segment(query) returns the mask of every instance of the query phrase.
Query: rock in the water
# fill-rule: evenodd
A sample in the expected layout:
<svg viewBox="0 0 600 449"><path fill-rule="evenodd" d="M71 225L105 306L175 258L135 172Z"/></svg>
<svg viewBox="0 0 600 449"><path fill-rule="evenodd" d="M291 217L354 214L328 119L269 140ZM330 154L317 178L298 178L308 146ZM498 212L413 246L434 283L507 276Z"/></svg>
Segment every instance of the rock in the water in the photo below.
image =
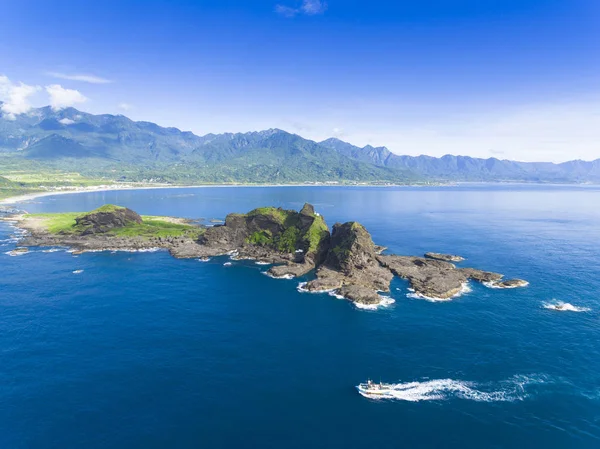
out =
<svg viewBox="0 0 600 449"><path fill-rule="evenodd" d="M304 264L290 263L286 265L280 265L271 267L268 271L270 275L277 278L292 277L299 277L304 275L311 271L315 267L310 264Z"/></svg>
<svg viewBox="0 0 600 449"><path fill-rule="evenodd" d="M101 234L112 230L116 228L121 228L133 224L141 224L143 220L141 216L128 208L110 205L106 205L89 213L76 218L75 220L76 224L75 228L80 235Z"/></svg>
<svg viewBox="0 0 600 449"><path fill-rule="evenodd" d="M389 268L394 274L408 280L412 288L419 294L426 297L438 299L448 299L460 293L464 285L468 281L468 276L463 272L459 270L451 263L432 259L406 256L379 256L379 260L382 265Z"/></svg>
<svg viewBox="0 0 600 449"><path fill-rule="evenodd" d="M333 228L330 244L330 248L324 263L317 271L317 279L308 283L306 289L315 291L337 289L343 286L353 286L362 287L361 292L368 290L376 294L377 291L389 291L389 285L393 276L390 271L381 266L377 259L376 251L371 236L361 224L354 222L349 222L342 224L336 224ZM358 292L358 289L341 289L337 292L344 296L343 292ZM358 293L352 296L357 297Z"/></svg>
<svg viewBox="0 0 600 449"><path fill-rule="evenodd" d="M492 272L488 272L471 268L464 268L460 269L466 276L479 282L495 282L500 280L504 277L502 274Z"/></svg>
<svg viewBox="0 0 600 449"><path fill-rule="evenodd" d="M521 279L512 279L510 280L500 281L496 281L492 283L492 286L496 288L509 289L516 288L525 287L529 285L529 282L526 281Z"/></svg>
<svg viewBox="0 0 600 449"><path fill-rule="evenodd" d="M17 256L25 254L29 252L29 249L25 247L19 247L7 253L12 256Z"/></svg>
<svg viewBox="0 0 600 449"><path fill-rule="evenodd" d="M350 284L345 284L336 292L340 295L354 302L361 304L372 305L381 303L381 298L377 292L371 288L363 286Z"/></svg>
<svg viewBox="0 0 600 449"><path fill-rule="evenodd" d="M461 262L465 260L463 257L456 255L438 253L430 252L429 252L424 255L425 257L426 258L443 261L456 263Z"/></svg>

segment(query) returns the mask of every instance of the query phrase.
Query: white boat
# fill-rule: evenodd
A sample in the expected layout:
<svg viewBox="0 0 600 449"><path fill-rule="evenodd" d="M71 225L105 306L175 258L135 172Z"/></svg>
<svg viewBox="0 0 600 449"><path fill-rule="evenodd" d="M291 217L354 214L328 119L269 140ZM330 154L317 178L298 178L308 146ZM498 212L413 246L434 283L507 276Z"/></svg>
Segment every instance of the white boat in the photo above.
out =
<svg viewBox="0 0 600 449"><path fill-rule="evenodd" d="M385 397L389 396L392 392L394 388L394 384L382 383L383 382L376 383L369 379L366 383L361 383L356 387L359 393L364 396L372 398Z"/></svg>

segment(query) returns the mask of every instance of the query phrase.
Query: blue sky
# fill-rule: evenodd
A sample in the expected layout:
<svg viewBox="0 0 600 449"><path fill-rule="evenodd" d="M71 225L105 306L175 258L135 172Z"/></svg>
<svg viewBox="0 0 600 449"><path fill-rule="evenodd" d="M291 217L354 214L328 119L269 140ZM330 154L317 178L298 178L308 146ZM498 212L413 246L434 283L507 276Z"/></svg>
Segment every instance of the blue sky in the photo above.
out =
<svg viewBox="0 0 600 449"><path fill-rule="evenodd" d="M27 108L51 103L57 108L71 105L91 113L122 113L136 120L147 120L201 134L280 128L317 140L335 136L358 145L384 145L399 154L464 154L481 157L556 161L600 158L600 3L596 0L449 0L392 1L314 0L122 1L83 2L37 0L0 1L0 98L12 104L9 113L27 113Z"/></svg>

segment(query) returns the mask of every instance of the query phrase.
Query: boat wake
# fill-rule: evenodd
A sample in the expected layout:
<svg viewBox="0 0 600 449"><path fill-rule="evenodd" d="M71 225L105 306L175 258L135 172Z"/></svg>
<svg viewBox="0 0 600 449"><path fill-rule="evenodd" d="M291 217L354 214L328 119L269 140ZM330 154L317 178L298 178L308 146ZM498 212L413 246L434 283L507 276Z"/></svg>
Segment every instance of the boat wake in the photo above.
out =
<svg viewBox="0 0 600 449"><path fill-rule="evenodd" d="M558 311L582 312L588 312L592 309L583 307L579 307L572 304L560 301L554 300L550 302L543 303L543 307L546 309Z"/></svg>
<svg viewBox="0 0 600 449"><path fill-rule="evenodd" d="M385 384L385 390L379 392L375 389L373 393L359 389L361 395L370 399L387 400L395 400L412 402L429 401L441 401L453 399L469 400L479 402L511 402L523 400L529 396L528 388L534 385L549 382L547 377L535 375L527 376L519 375L498 383L488 383L482 384L460 380L446 379L441 379L392 384Z"/></svg>

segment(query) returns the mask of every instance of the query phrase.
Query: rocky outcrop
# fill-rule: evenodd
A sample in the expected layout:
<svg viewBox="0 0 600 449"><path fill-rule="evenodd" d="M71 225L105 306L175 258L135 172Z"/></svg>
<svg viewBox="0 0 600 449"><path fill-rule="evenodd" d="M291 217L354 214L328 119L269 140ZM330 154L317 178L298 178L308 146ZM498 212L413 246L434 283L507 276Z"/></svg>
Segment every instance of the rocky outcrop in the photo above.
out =
<svg viewBox="0 0 600 449"><path fill-rule="evenodd" d="M282 272L305 273L322 263L327 253L330 235L326 224L321 216L315 212L312 205L306 203L300 212L269 207L256 209L246 214L231 214L226 217L225 224L207 229L200 242L210 252L221 254L237 250L239 258L250 258L277 264L287 264L286 268L279 267L273 268L273 276L282 276Z"/></svg>
<svg viewBox="0 0 600 449"><path fill-rule="evenodd" d="M463 257L456 255L437 253L431 252L429 252L424 255L424 257L430 259L445 261L450 262L457 263L461 262L465 260Z"/></svg>
<svg viewBox="0 0 600 449"><path fill-rule="evenodd" d="M32 233L25 241L24 246L70 246L80 251L114 249L140 250L151 248L166 248L174 257L203 259L227 254L233 259L250 259L273 265L267 273L275 278L290 278L303 276L315 269L315 278L304 285L303 290L315 292L330 291L351 301L371 306L383 302L379 292L388 292L394 275L407 279L415 293L427 298L447 299L459 294L470 279L475 280L493 288L513 288L526 286L527 282L519 279L503 280L503 275L471 268L458 268L452 263L464 259L459 256L428 252L424 257L389 255L380 254L387 248L374 245L370 233L358 222L336 223L331 234L324 220L310 204L305 204L299 212L270 207L256 209L246 214L229 214L224 223L181 235L164 236L131 236L127 233L110 232L120 228L142 223L142 217L127 208L108 205L76 218L74 226L68 232L56 234L36 227L24 225Z"/></svg>
<svg viewBox="0 0 600 449"><path fill-rule="evenodd" d="M493 282L500 281L504 276L501 274L492 272L488 272L471 268L464 268L459 270L464 273L467 277L482 283Z"/></svg>
<svg viewBox="0 0 600 449"><path fill-rule="evenodd" d="M489 285L494 288L504 289L508 289L524 287L528 286L530 284L526 281L521 279L509 279L511 280L497 281L491 282Z"/></svg>
<svg viewBox="0 0 600 449"><path fill-rule="evenodd" d="M139 214L127 208L110 205L106 205L102 207L82 216L75 218L76 225L74 229L78 234L82 235L99 234L106 233L116 228L121 228L133 224L142 224L142 218Z"/></svg>
<svg viewBox="0 0 600 449"><path fill-rule="evenodd" d="M471 268L457 269L455 265L451 263L434 259L405 256L379 256L378 260L383 266L387 267L396 275L408 280L411 286L417 294L428 298L439 299L448 299L461 293L467 281L471 279L484 283L496 283L502 279L503 275L496 273L483 271Z"/></svg>
<svg viewBox="0 0 600 449"><path fill-rule="evenodd" d="M378 259L382 265L388 268L396 275L409 281L411 287L419 294L426 297L440 299L448 299L460 293L468 278L467 274L459 270L451 263L437 260L415 257L390 255L392 256L379 256Z"/></svg>
<svg viewBox="0 0 600 449"><path fill-rule="evenodd" d="M335 290L339 294L356 302L371 304L378 298L377 291L389 291L390 282L393 276L390 271L381 266L377 258L376 249L369 233L361 224L354 222L334 225L329 250L323 264L316 272L317 279L307 283L304 289L312 291Z"/></svg>

